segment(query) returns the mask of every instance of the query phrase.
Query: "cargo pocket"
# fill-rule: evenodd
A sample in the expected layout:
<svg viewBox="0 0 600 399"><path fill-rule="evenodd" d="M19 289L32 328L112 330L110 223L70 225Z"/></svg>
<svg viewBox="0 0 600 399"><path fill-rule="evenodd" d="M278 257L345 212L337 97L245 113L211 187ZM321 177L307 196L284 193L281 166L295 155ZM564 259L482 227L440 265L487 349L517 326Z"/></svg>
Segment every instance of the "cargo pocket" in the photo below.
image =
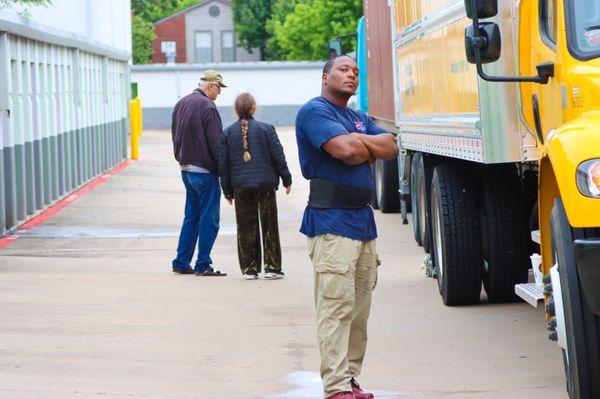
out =
<svg viewBox="0 0 600 399"><path fill-rule="evenodd" d="M352 266L353 258L352 241L343 237L331 234L325 234L316 238L311 244L311 257L314 266L316 281L316 295L322 299L321 304L323 308L328 310L329 315L335 314L338 317L342 317L345 312L345 308L344 303L351 303L354 299L354 285L350 269Z"/></svg>
<svg viewBox="0 0 600 399"><path fill-rule="evenodd" d="M318 273L320 293L323 298L335 300L351 300L353 296L352 293L352 284L346 273L318 270L315 271ZM331 270L329 267L327 270Z"/></svg>
<svg viewBox="0 0 600 399"><path fill-rule="evenodd" d="M339 246L339 240L327 242L326 238L323 242L324 246L320 250L320 256L315 261L314 268L318 277L321 296L324 298L338 300L351 299L350 293L352 286L349 271L350 265L348 261L343 259L344 255L336 253Z"/></svg>
<svg viewBox="0 0 600 399"><path fill-rule="evenodd" d="M326 267L326 271L317 271L322 269L317 268L316 272L318 285L317 311L320 319L347 320L351 319L352 315L352 310L354 306L355 292L352 280L348 273L344 273L332 272L330 267ZM343 268L337 270L341 271L345 269ZM348 271L348 266L344 268Z"/></svg>
<svg viewBox="0 0 600 399"><path fill-rule="evenodd" d="M321 317L339 319L351 318L354 298L354 285L351 272L353 252L349 246L352 241L335 235L327 234L319 237L313 248L312 257L315 272L318 308Z"/></svg>

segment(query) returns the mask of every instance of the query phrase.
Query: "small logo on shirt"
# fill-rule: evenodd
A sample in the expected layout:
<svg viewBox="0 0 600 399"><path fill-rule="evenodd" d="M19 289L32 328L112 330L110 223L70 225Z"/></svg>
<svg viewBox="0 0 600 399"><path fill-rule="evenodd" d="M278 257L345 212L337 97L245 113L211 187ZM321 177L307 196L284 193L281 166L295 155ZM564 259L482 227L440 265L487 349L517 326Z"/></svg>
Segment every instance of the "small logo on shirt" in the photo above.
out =
<svg viewBox="0 0 600 399"><path fill-rule="evenodd" d="M354 121L354 124L357 130L361 132L365 130L365 127L364 122L360 121Z"/></svg>

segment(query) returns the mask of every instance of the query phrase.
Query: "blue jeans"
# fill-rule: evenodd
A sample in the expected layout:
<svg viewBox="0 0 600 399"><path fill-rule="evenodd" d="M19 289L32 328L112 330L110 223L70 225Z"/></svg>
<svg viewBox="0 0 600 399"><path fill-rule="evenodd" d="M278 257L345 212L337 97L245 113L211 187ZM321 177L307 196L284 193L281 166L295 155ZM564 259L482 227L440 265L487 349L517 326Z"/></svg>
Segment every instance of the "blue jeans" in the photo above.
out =
<svg viewBox="0 0 600 399"><path fill-rule="evenodd" d="M201 272L209 268L212 263L210 256L211 251L219 230L220 212L220 201L221 191L218 176L212 173L193 173L182 171L182 179L186 189L185 215L178 243L177 256L172 263L172 268L188 268L192 259L198 241L198 257L194 269Z"/></svg>

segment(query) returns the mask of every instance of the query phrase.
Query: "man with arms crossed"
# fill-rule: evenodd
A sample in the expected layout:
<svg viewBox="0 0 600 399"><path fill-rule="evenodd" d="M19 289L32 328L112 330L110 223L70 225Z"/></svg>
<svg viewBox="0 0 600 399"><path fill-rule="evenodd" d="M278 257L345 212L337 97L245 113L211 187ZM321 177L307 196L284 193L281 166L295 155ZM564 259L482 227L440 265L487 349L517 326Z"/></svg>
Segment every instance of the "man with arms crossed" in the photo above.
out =
<svg viewBox="0 0 600 399"><path fill-rule="evenodd" d="M309 202L304 214L301 230L308 238L309 255L314 267L318 341L321 359L321 376L323 380L325 399L373 399L373 394L362 391L355 379L360 373L367 342L367 322L370 310L372 293L376 283L378 260L375 246L376 230L373 211L369 204L374 181L370 165L377 159L389 160L398 156L398 150L394 136L375 125L369 115L347 108L347 102L358 86L358 68L354 59L347 56L339 56L328 61L323 70L321 96L311 100L299 111L296 121L296 134L303 177L311 180Z"/></svg>

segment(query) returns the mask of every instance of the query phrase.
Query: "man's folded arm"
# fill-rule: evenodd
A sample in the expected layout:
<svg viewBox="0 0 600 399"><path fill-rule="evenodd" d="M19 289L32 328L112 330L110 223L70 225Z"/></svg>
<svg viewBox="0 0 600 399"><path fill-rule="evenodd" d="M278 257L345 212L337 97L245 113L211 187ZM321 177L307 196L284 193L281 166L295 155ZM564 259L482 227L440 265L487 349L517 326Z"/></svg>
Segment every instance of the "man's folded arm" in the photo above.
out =
<svg viewBox="0 0 600 399"><path fill-rule="evenodd" d="M323 143L322 149L334 158L335 158L347 164L352 166L361 164L365 162L373 162L373 156L365 144L359 139L349 134L340 134Z"/></svg>
<svg viewBox="0 0 600 399"><path fill-rule="evenodd" d="M398 156L399 152L396 142L395 136L389 133L374 135L356 133L352 133L351 136L362 142L366 147L374 158L384 160L390 160L394 159Z"/></svg>

